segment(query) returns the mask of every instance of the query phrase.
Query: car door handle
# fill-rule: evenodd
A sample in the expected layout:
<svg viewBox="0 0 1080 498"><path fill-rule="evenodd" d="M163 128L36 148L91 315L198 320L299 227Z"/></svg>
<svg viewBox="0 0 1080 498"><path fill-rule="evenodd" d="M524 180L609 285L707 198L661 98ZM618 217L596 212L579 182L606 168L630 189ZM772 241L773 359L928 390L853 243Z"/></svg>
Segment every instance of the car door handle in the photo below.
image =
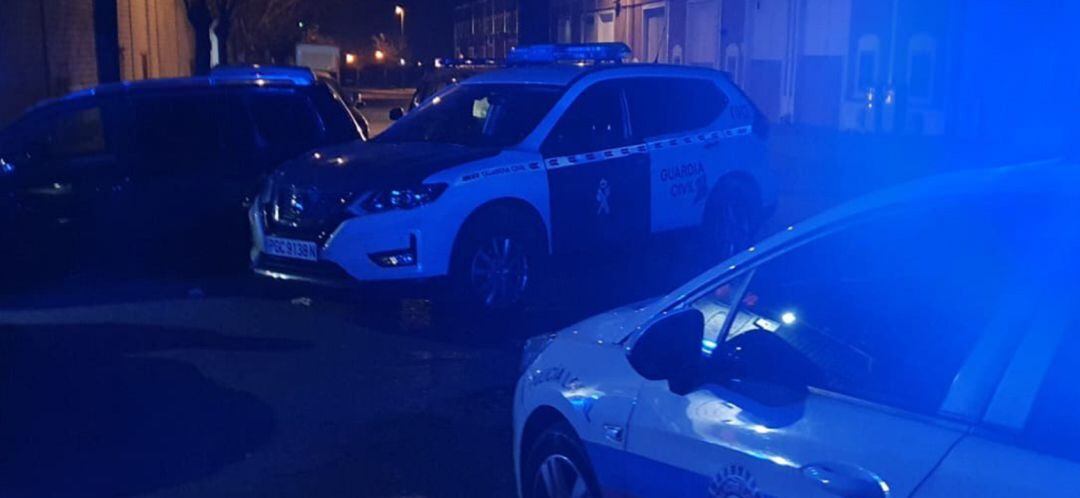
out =
<svg viewBox="0 0 1080 498"><path fill-rule="evenodd" d="M887 498L889 489L886 483L874 474L861 468L849 465L822 463L804 466L801 470L804 477L809 479L829 493L838 496L848 498Z"/></svg>

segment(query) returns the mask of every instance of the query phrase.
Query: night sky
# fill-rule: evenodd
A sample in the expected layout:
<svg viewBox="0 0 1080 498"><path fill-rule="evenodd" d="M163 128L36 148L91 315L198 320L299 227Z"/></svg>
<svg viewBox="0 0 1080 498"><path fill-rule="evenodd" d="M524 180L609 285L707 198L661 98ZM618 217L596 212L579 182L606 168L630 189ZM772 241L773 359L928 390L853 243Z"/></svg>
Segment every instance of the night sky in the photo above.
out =
<svg viewBox="0 0 1080 498"><path fill-rule="evenodd" d="M405 25L407 42L413 58L419 57L426 60L436 57L448 57L453 55L452 20L453 7L457 2L452 0L308 0L325 4L314 20L320 27L320 32L331 37L345 50L370 50L372 36L382 31L389 36L399 33L398 19L394 14L394 5L402 5L406 10L406 21Z"/></svg>

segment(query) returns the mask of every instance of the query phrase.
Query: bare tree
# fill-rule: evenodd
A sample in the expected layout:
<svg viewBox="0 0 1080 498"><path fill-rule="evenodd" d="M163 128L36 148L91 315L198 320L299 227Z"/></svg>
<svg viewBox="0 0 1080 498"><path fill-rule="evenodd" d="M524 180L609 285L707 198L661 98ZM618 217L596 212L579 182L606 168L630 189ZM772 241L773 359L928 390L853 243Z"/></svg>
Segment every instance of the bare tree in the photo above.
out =
<svg viewBox="0 0 1080 498"><path fill-rule="evenodd" d="M211 47L210 28L213 22L213 16L207 0L183 0L188 20L192 27L194 34L194 62L193 73L197 75L209 74L211 66Z"/></svg>
<svg viewBox="0 0 1080 498"><path fill-rule="evenodd" d="M234 13L235 24L234 42L240 45L247 58L254 61L280 63L291 54L297 42L301 40L303 34L297 23L306 16L312 14L314 2L301 0L244 0L243 4Z"/></svg>

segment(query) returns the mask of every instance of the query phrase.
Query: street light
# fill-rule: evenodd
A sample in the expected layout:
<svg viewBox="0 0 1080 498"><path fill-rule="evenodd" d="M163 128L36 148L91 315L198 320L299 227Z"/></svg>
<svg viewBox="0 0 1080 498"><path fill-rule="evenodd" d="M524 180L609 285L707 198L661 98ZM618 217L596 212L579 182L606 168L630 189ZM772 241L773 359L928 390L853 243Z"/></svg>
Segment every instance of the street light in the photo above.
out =
<svg viewBox="0 0 1080 498"><path fill-rule="evenodd" d="M377 62L383 62L385 58L385 53L381 50L375 50L374 55L375 58Z"/></svg>
<svg viewBox="0 0 1080 498"><path fill-rule="evenodd" d="M400 5L396 5L394 11L395 16L400 16L400 28L402 37L404 37L405 29L405 11L404 7Z"/></svg>
<svg viewBox="0 0 1080 498"><path fill-rule="evenodd" d="M401 58L399 62L401 66L405 66L407 63L406 59L405 58Z"/></svg>
<svg viewBox="0 0 1080 498"><path fill-rule="evenodd" d="M356 54L352 53L345 53L345 60L346 66L352 66L354 69L354 84L359 86L359 81L360 65L356 62L358 62L358 58Z"/></svg>
<svg viewBox="0 0 1080 498"><path fill-rule="evenodd" d="M357 57L355 54L351 53L346 53L345 56L345 61L347 65L352 65L356 63Z"/></svg>

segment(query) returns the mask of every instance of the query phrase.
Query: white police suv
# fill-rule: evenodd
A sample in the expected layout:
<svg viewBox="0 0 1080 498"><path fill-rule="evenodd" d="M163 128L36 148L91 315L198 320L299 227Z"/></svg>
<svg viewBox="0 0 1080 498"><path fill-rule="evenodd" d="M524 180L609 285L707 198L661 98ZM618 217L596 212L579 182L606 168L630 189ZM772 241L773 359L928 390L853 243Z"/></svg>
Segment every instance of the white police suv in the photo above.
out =
<svg viewBox="0 0 1080 498"><path fill-rule="evenodd" d="M671 230L706 227L717 243L731 248L746 243L754 226L775 203L774 187L765 169L765 122L748 98L721 72L693 67L612 63L630 52L623 44L593 45L524 47L513 52L514 67L478 75L435 95L370 142L318 149L282 167L272 177L250 214L254 238L253 261L256 272L273 277L325 281L368 282L450 276L466 297L485 308L508 308L522 301L535 278L536 263L548 254L613 247Z"/></svg>
<svg viewBox="0 0 1080 498"><path fill-rule="evenodd" d="M954 174L869 196L823 214L744 251L660 299L597 316L551 336L532 339L526 346L524 369L515 393L514 430L518 481L522 497L660 496L665 497L1075 497L1080 486L1080 320L1076 304L1080 282L1080 224L1075 217L1080 170L1074 165L1041 165Z"/></svg>

